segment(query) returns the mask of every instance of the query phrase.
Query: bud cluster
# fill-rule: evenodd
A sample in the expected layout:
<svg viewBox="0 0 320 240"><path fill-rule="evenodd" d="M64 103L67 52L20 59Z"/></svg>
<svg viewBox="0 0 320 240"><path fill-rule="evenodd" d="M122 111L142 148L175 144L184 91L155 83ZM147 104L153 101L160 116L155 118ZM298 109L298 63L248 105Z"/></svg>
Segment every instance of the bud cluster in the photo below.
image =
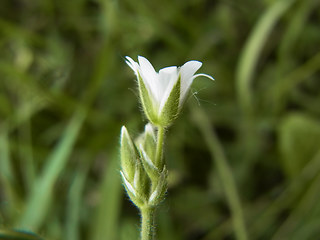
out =
<svg viewBox="0 0 320 240"><path fill-rule="evenodd" d="M164 198L167 187L167 171L164 163L162 159L158 163L156 160L156 137L154 129L150 123L145 126L145 130L134 142L125 127L123 125L121 132L121 174L125 188L130 198L135 205L140 208L149 207L154 207L160 203Z"/></svg>

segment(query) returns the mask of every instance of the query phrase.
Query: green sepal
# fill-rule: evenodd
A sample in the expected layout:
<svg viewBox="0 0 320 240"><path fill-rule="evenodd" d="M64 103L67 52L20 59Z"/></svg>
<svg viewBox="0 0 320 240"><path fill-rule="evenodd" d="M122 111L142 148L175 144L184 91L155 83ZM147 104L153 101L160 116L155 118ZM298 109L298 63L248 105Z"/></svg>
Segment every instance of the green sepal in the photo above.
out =
<svg viewBox="0 0 320 240"><path fill-rule="evenodd" d="M145 170L151 181L152 185L154 185L157 181L159 178L160 172L158 168L156 167L151 159L144 149L143 146L140 145L139 147L141 158L142 163Z"/></svg>
<svg viewBox="0 0 320 240"><path fill-rule="evenodd" d="M155 133L154 128L151 123L147 123L145 127L145 131L141 134L135 139L135 144L138 148L142 145L145 152L146 152L153 162L154 162L154 160L156 152L156 137ZM140 153L141 156L141 151L139 151Z"/></svg>
<svg viewBox="0 0 320 240"><path fill-rule="evenodd" d="M143 201L143 200L139 194L137 194L137 192L133 185L126 179L125 175L120 171L122 178L124 184L123 184L130 199L136 206L140 208L141 207L145 205L145 201Z"/></svg>
<svg viewBox="0 0 320 240"><path fill-rule="evenodd" d="M167 100L160 113L159 114L159 121L160 125L164 127L168 127L177 117L179 112L179 104L180 98L181 92L180 94L181 88L181 77L179 74L179 77L177 81L173 87Z"/></svg>
<svg viewBox="0 0 320 240"><path fill-rule="evenodd" d="M145 127L144 137L143 146L144 150L150 158L153 163L155 162L154 160L156 153L156 138L155 134L154 129L151 124L147 124Z"/></svg>
<svg viewBox="0 0 320 240"><path fill-rule="evenodd" d="M146 116L151 123L156 124L158 121L157 115L155 111L155 108L154 103L152 99L152 96L150 96L149 92L140 74L138 74L138 81L139 91L140 97L144 112Z"/></svg>
<svg viewBox="0 0 320 240"><path fill-rule="evenodd" d="M160 202L164 200L166 191L167 191L167 180L168 172L165 167L164 168L159 177L156 185L153 185L153 188L150 194L149 201L148 199L148 204L151 206L155 206L159 204Z"/></svg>
<svg viewBox="0 0 320 240"><path fill-rule="evenodd" d="M149 179L141 162L139 160L136 165L135 175L134 178L133 185L136 190L136 198L140 198L138 199L142 202L147 202L150 190L150 183Z"/></svg>
<svg viewBox="0 0 320 240"><path fill-rule="evenodd" d="M120 152L121 158L121 167L128 181L130 182L133 180L134 176L136 162L139 157L138 154L137 150L125 126L123 126L121 130L121 148Z"/></svg>

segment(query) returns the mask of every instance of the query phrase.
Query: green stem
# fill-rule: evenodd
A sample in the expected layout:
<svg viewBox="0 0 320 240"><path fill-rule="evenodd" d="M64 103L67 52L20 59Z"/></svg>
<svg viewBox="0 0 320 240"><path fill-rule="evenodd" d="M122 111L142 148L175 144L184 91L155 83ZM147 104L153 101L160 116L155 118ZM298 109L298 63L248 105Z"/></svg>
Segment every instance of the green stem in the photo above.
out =
<svg viewBox="0 0 320 240"><path fill-rule="evenodd" d="M164 133L165 132L164 127L159 126L158 128L157 139L156 154L155 163L158 168L161 169L163 168L163 164L162 157L163 151Z"/></svg>
<svg viewBox="0 0 320 240"><path fill-rule="evenodd" d="M154 225L153 227L154 221L154 209L152 208L147 207L139 209L141 210L142 223L141 230L141 240L152 240L154 237Z"/></svg>
<svg viewBox="0 0 320 240"><path fill-rule="evenodd" d="M154 229L154 212L155 208L147 206L140 208L142 221L141 232L141 240L150 240L154 239L155 234ZM163 149L164 135L165 129L159 125L158 129L157 138L156 153L155 160L155 164L160 170L163 169L164 164L163 159Z"/></svg>

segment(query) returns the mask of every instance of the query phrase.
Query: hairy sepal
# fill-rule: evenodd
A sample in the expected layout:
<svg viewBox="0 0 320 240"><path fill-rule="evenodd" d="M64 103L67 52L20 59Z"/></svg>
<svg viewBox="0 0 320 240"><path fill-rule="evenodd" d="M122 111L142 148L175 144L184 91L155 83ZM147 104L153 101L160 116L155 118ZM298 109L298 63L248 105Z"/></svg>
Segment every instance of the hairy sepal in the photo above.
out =
<svg viewBox="0 0 320 240"><path fill-rule="evenodd" d="M154 124L157 124L158 121L156 112L153 99L148 90L140 74L138 74L138 81L139 91L140 97L144 112L149 121Z"/></svg>
<svg viewBox="0 0 320 240"><path fill-rule="evenodd" d="M181 88L181 76L179 75L177 82L176 82L171 91L163 107L161 107L159 115L159 122L162 127L166 127L170 126L173 121L177 118L179 111L180 94Z"/></svg>

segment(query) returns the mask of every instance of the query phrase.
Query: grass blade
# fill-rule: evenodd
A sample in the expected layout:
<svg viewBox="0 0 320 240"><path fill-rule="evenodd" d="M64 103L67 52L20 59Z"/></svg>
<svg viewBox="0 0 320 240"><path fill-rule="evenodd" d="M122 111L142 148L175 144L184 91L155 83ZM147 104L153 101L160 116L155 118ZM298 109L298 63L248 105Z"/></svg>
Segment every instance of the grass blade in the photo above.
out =
<svg viewBox="0 0 320 240"><path fill-rule="evenodd" d="M32 192L27 201L26 205L25 210L21 218L16 225L20 228L25 228L35 230L39 228L48 211L49 206L52 199L52 191L55 183L59 175L63 169L67 162L69 156L71 152L76 140L80 130L82 124L85 118L86 114L83 110L78 110L70 121L67 127L65 132L56 148L49 157L46 165L42 175L36 180L35 185Z"/></svg>

